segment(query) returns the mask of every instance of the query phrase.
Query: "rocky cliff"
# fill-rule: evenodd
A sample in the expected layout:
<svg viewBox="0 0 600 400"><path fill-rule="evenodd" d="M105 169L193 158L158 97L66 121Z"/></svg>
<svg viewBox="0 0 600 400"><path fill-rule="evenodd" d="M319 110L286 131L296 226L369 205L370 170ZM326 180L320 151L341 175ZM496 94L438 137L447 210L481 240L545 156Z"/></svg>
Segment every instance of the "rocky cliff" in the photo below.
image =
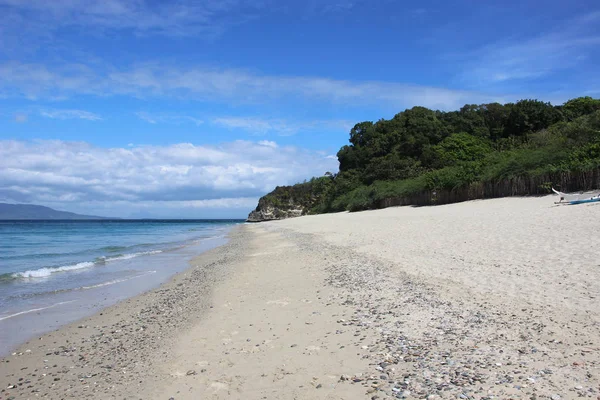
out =
<svg viewBox="0 0 600 400"><path fill-rule="evenodd" d="M258 206L255 210L250 213L248 217L247 222L258 222L283 219L297 217L304 215L305 211L301 208L295 208L284 210L271 206L262 207Z"/></svg>
<svg viewBox="0 0 600 400"><path fill-rule="evenodd" d="M264 196L260 199L257 208L249 214L247 222L257 222L290 218L297 217L308 214L314 204L314 200L311 194L311 186L307 183L293 186L284 186L278 187L272 192Z"/></svg>

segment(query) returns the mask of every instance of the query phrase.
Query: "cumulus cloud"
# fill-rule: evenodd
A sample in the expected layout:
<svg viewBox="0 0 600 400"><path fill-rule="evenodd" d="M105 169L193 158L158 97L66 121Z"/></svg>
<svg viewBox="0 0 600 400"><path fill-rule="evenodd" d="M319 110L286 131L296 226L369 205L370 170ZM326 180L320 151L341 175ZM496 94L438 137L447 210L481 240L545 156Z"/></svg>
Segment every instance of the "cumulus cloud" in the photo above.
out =
<svg viewBox="0 0 600 400"><path fill-rule="evenodd" d="M44 110L40 112L40 115L47 118L56 119L60 119L64 120L69 119L82 119L92 121L98 121L103 119L100 116L94 113L88 111L71 109L63 109L61 110Z"/></svg>
<svg viewBox="0 0 600 400"><path fill-rule="evenodd" d="M70 205L84 204L88 202L101 202L109 205L128 204L132 206L144 204L169 208L181 206L190 207L202 207L236 205L247 205L278 185L295 183L327 171L337 171L337 162L318 153L295 147L279 146L274 142L235 141L217 146L198 146L188 143L183 143L166 146L136 146L125 148L100 148L84 142L72 142L39 140L30 142L20 141L0 141L0 200L5 201L60 205L67 209L71 209Z"/></svg>
<svg viewBox="0 0 600 400"><path fill-rule="evenodd" d="M265 146L273 148L277 148L278 147L277 143L273 141L264 140L257 143L260 145Z"/></svg>

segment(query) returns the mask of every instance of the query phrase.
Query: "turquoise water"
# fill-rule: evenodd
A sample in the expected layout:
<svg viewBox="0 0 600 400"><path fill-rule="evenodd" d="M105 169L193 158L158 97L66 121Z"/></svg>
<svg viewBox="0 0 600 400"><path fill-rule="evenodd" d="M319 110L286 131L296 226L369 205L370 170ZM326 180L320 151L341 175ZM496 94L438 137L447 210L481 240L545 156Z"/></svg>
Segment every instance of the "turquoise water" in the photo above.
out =
<svg viewBox="0 0 600 400"><path fill-rule="evenodd" d="M0 221L0 354L34 336L80 318L121 300L157 286L174 274L188 267L188 261L200 252L222 244L229 229L242 221L234 220L154 220L150 221L130 220L99 221Z"/></svg>

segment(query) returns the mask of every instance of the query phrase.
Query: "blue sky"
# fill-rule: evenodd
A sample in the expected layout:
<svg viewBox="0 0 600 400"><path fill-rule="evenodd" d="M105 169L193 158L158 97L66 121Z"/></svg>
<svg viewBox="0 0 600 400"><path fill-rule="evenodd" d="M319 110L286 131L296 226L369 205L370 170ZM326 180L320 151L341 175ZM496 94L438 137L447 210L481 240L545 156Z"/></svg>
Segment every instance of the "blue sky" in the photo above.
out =
<svg viewBox="0 0 600 400"><path fill-rule="evenodd" d="M165 2L149 0L0 0L0 201L37 203L71 211L119 216L192 217L244 217L260 196L278 185L289 184L338 168L334 153L347 142L348 131L356 122L389 117L416 104L449 111L464 104L537 98L556 103L581 95L600 97L600 27L600 5L595 1L512 1L496 2L292 0L218 0Z"/></svg>

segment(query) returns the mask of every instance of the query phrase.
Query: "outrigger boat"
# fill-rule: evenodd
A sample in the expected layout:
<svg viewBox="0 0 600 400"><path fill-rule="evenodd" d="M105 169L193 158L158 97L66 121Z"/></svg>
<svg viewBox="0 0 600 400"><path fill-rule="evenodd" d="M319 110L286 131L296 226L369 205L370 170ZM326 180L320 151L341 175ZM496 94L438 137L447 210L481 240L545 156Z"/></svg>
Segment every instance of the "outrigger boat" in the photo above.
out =
<svg viewBox="0 0 600 400"><path fill-rule="evenodd" d="M573 205L591 203L600 202L600 191L587 192L583 193L577 193L569 194L558 191L553 188L552 187L552 191L556 194L560 196L560 200L554 204Z"/></svg>

